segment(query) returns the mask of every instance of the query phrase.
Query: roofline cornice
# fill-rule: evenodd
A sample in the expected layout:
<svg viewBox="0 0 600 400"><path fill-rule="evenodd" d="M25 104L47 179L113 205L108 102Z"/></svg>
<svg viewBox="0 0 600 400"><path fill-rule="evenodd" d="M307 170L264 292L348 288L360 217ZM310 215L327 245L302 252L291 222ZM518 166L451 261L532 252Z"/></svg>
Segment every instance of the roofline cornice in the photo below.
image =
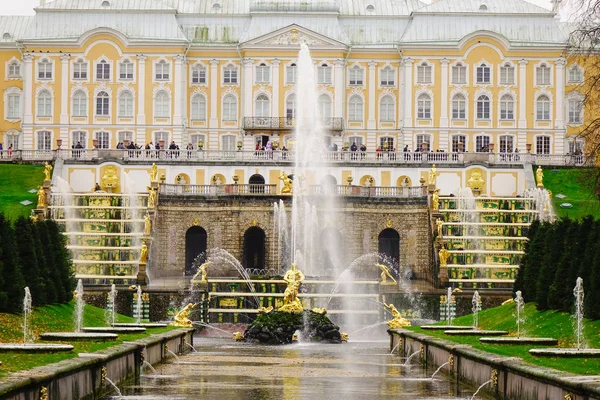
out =
<svg viewBox="0 0 600 400"><path fill-rule="evenodd" d="M112 14L116 13L139 14L177 14L177 9L162 9L158 10L148 9L125 9L121 10L117 9L46 9L34 8L35 12L40 14L47 13L75 13L79 14L83 12L87 13L102 14L100 13Z"/></svg>
<svg viewBox="0 0 600 400"><path fill-rule="evenodd" d="M521 16L526 17L541 17L554 18L556 14L550 11L547 13L507 13L485 12L430 12L414 10L411 14L413 16L425 15L428 16L471 16L478 15L476 16L509 17Z"/></svg>

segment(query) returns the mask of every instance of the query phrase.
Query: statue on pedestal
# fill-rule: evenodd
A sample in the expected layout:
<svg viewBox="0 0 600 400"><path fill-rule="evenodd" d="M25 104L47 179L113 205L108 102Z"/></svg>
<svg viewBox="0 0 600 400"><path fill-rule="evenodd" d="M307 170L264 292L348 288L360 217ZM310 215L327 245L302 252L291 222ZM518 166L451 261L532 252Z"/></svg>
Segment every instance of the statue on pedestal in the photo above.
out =
<svg viewBox="0 0 600 400"><path fill-rule="evenodd" d="M200 282L207 282L207 268L213 263L209 261L204 263L199 267L199 268L196 274L193 276L192 281L198 280L197 279L199 275L200 277Z"/></svg>
<svg viewBox="0 0 600 400"><path fill-rule="evenodd" d="M151 183L154 183L158 182L158 168L156 164L154 162L151 167L151 172L150 177Z"/></svg>
<svg viewBox="0 0 600 400"><path fill-rule="evenodd" d="M291 269L287 271L283 278L287 285L287 287L284 293L284 305L277 310L281 311L295 313L299 313L303 311L303 307L298 297L299 288L305 278L304 274L292 263Z"/></svg>
<svg viewBox="0 0 600 400"><path fill-rule="evenodd" d="M401 316L400 312L396 308L393 304L386 304L384 301L384 306L390 310L392 314L393 319L387 322L389 329L396 329L401 328L407 326L412 326L409 320Z"/></svg>
<svg viewBox="0 0 600 400"><path fill-rule="evenodd" d="M536 173L537 187L542 188L544 187L543 182L543 180L544 174L541 166L538 166Z"/></svg>
<svg viewBox="0 0 600 400"><path fill-rule="evenodd" d="M188 328L192 327L192 323L189 319L189 315L193 309L198 304L189 303L175 315L174 320L170 325L175 326Z"/></svg>
<svg viewBox="0 0 600 400"><path fill-rule="evenodd" d="M442 231L443 223L442 219L438 218L437 218L436 222L437 230L437 234L438 238L441 238L442 236Z"/></svg>
<svg viewBox="0 0 600 400"><path fill-rule="evenodd" d="M157 195L156 190L150 187L148 187L149 192L148 201L148 208L155 208L156 206Z"/></svg>
<svg viewBox="0 0 600 400"><path fill-rule="evenodd" d="M280 175L279 179L283 181L283 187L281 190L281 194L292 194L293 188L293 181L288 175L283 172Z"/></svg>
<svg viewBox="0 0 600 400"><path fill-rule="evenodd" d="M144 217L144 234L145 236L149 236L151 233L151 229L152 223L149 214L146 214Z"/></svg>
<svg viewBox="0 0 600 400"><path fill-rule="evenodd" d="M380 268L381 272L381 283L384 284L388 284L387 280L388 276L393 282L391 283L397 283L397 282L391 274L390 268L383 264L379 264L379 263L375 265Z"/></svg>
<svg viewBox="0 0 600 400"><path fill-rule="evenodd" d="M429 185L434 185L434 187L436 183L436 179L439 174L436 169L435 163L431 168L429 172L429 182L428 180Z"/></svg>
<svg viewBox="0 0 600 400"><path fill-rule="evenodd" d="M434 191L432 195L432 210L436 211L439 210L439 189L438 189Z"/></svg>
<svg viewBox="0 0 600 400"><path fill-rule="evenodd" d="M148 248L145 242L143 242L140 251L140 258L139 263L142 264L146 264L147 262L148 252Z"/></svg>
<svg viewBox="0 0 600 400"><path fill-rule="evenodd" d="M38 197L38 198L37 208L43 208L47 206L47 201L46 192L43 186L39 186L37 193Z"/></svg>
<svg viewBox="0 0 600 400"><path fill-rule="evenodd" d="M440 261L440 266L446 266L447 264L447 259L449 258L450 254L450 252L446 249L444 245L442 245L438 253Z"/></svg>
<svg viewBox="0 0 600 400"><path fill-rule="evenodd" d="M51 179L51 172L53 168L48 162L45 162L44 171L45 177L45 181L50 181Z"/></svg>

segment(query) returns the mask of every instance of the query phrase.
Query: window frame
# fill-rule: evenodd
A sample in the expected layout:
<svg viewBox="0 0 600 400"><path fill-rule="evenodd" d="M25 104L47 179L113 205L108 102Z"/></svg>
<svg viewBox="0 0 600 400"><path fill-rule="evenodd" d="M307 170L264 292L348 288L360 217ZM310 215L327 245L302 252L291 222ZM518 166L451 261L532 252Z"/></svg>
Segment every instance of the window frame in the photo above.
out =
<svg viewBox="0 0 600 400"><path fill-rule="evenodd" d="M41 131L36 131L36 150L41 151L48 151L52 150L52 131L46 130L39 130Z"/></svg>
<svg viewBox="0 0 600 400"><path fill-rule="evenodd" d="M37 64L38 71L37 76L37 80L44 81L51 81L54 75L53 72L53 62L46 58L42 58Z"/></svg>
<svg viewBox="0 0 600 400"><path fill-rule="evenodd" d="M88 117L88 97L84 90L77 90L73 93L72 100L72 116L77 118Z"/></svg>
<svg viewBox="0 0 600 400"><path fill-rule="evenodd" d="M97 148L100 149L110 149L110 132L100 130L102 131L98 131L94 132L94 138L97 142Z"/></svg>
<svg viewBox="0 0 600 400"><path fill-rule="evenodd" d="M467 85L467 78L468 74L467 67L463 62L457 62L456 64L452 65L451 70L451 84L456 85ZM462 73L463 81L460 80Z"/></svg>
<svg viewBox="0 0 600 400"><path fill-rule="evenodd" d="M292 63L286 66L285 79L285 83L288 84L296 84L297 78L297 67L296 63Z"/></svg>
<svg viewBox="0 0 600 400"><path fill-rule="evenodd" d="M51 92L47 89L43 89L37 94L36 99L36 109L37 117L47 118L52 117L53 105L53 97ZM41 109L44 112L40 112Z"/></svg>
<svg viewBox="0 0 600 400"><path fill-rule="evenodd" d="M17 79L21 78L21 64L18 60L15 59L11 60L7 63L7 78L10 79Z"/></svg>
<svg viewBox="0 0 600 400"><path fill-rule="evenodd" d="M95 99L95 117L110 117L110 105L111 101L110 96L107 91L101 90L96 94Z"/></svg>
<svg viewBox="0 0 600 400"><path fill-rule="evenodd" d="M206 121L207 107L207 103L206 96L200 93L192 94L190 106L190 117L192 121Z"/></svg>
<svg viewBox="0 0 600 400"><path fill-rule="evenodd" d="M474 151L477 152L481 152L486 148L487 148L489 153L489 146L492 141L491 137L492 136L483 134L484 135L479 134L481 135L475 135L475 147Z"/></svg>
<svg viewBox="0 0 600 400"><path fill-rule="evenodd" d="M258 84L269 84L270 82L270 66L263 62L256 66L255 67L255 83Z"/></svg>
<svg viewBox="0 0 600 400"><path fill-rule="evenodd" d="M467 142L468 138L467 135L460 133L456 134L451 135L451 152L454 153L463 152L467 151ZM463 147L462 152L459 148L459 144L462 143ZM459 139L463 139L464 140L459 140Z"/></svg>
<svg viewBox="0 0 600 400"><path fill-rule="evenodd" d="M195 64L191 69L191 77L190 82L193 84L198 85L202 85L207 84L207 72L208 72L206 67L200 64Z"/></svg>
<svg viewBox="0 0 600 400"><path fill-rule="evenodd" d="M390 66L386 66L380 70L380 76L379 83L380 81L380 86L385 87L394 87L395 85L396 79L396 73L395 69Z"/></svg>
<svg viewBox="0 0 600 400"><path fill-rule="evenodd" d="M153 101L153 106L154 118L171 118L171 97L166 90L160 90L155 93Z"/></svg>
<svg viewBox="0 0 600 400"><path fill-rule="evenodd" d="M295 119L296 115L296 102L297 98L295 93L290 93L292 94L288 95L285 101L285 106L286 118L289 119Z"/></svg>
<svg viewBox="0 0 600 400"><path fill-rule="evenodd" d="M238 119L238 100L236 96L232 94L228 94L223 97L222 104L222 114L221 112L222 121L232 122L236 122ZM232 99L232 102L227 100Z"/></svg>
<svg viewBox="0 0 600 400"><path fill-rule="evenodd" d="M551 113L552 103L549 96L546 94L541 94L536 97L535 103L535 120L538 121L545 121L543 122L551 121Z"/></svg>
<svg viewBox="0 0 600 400"><path fill-rule="evenodd" d="M364 68L363 68L358 65L353 65L353 66L349 68L349 72L348 83L349 86L363 86L364 84Z"/></svg>
<svg viewBox="0 0 600 400"><path fill-rule="evenodd" d="M395 103L394 99L392 95L387 94L381 97L379 105L380 122L395 122ZM387 100L386 104L383 102Z"/></svg>
<svg viewBox="0 0 600 400"><path fill-rule="evenodd" d="M552 139L550 135L541 134L543 135L539 135L535 136L535 154L551 154L552 144ZM542 142L544 143L539 143ZM542 151L539 150L541 149Z"/></svg>
<svg viewBox="0 0 600 400"><path fill-rule="evenodd" d="M575 85L583 83L583 68L576 64L573 64L572 66L567 69L567 84L573 84ZM575 70L578 76L574 77L573 78L573 74Z"/></svg>
<svg viewBox="0 0 600 400"><path fill-rule="evenodd" d="M100 61L96 63L95 76L95 81L111 81L111 64L109 61L105 60L100 60Z"/></svg>
<svg viewBox="0 0 600 400"><path fill-rule="evenodd" d="M475 83L478 85L488 85L492 83L492 71L491 64L485 61L483 61L476 66L475 71Z"/></svg>
<svg viewBox="0 0 600 400"><path fill-rule="evenodd" d="M360 96L354 93L348 100L348 118L349 122L364 122L364 99Z"/></svg>
<svg viewBox="0 0 600 400"><path fill-rule="evenodd" d="M424 61L417 65L416 78L416 84L433 84L433 68L431 64L425 61Z"/></svg>
<svg viewBox="0 0 600 400"><path fill-rule="evenodd" d="M124 59L119 62L119 81L133 81L135 78L135 65L132 61L128 59ZM131 67L131 73L127 70Z"/></svg>
<svg viewBox="0 0 600 400"><path fill-rule="evenodd" d="M170 63L163 59L161 59L154 63L154 80L158 82L166 82L170 81L171 76L170 69Z"/></svg>
<svg viewBox="0 0 600 400"><path fill-rule="evenodd" d="M333 114L333 102L330 96L324 93L323 93L318 96L317 101L317 106L320 118L323 119L331 118ZM329 112L323 112L327 110Z"/></svg>
<svg viewBox="0 0 600 400"><path fill-rule="evenodd" d="M332 83L332 67L326 63L322 63L317 69L317 82L318 84L327 85L331 85Z"/></svg>
<svg viewBox="0 0 600 400"><path fill-rule="evenodd" d="M543 62L536 66L535 71L535 78L536 86L552 86L552 70L549 64L545 62Z"/></svg>
<svg viewBox="0 0 600 400"><path fill-rule="evenodd" d="M516 141L514 135L503 134L505 135L499 135L498 138L499 146L499 150L502 154L502 152L509 153L513 153L516 148L515 145Z"/></svg>
<svg viewBox="0 0 600 400"><path fill-rule="evenodd" d="M5 120L17 120L21 119L21 98L22 96L20 92L10 92L6 94L6 115ZM16 100L16 111L15 108L15 98Z"/></svg>
<svg viewBox="0 0 600 400"><path fill-rule="evenodd" d="M425 93L420 93L417 97L417 119L426 120L432 120L432 103L433 103L431 94Z"/></svg>
<svg viewBox="0 0 600 400"><path fill-rule="evenodd" d="M118 97L118 118L133 118L135 111L135 99L133 93L129 90L123 90Z"/></svg>
<svg viewBox="0 0 600 400"><path fill-rule="evenodd" d="M499 70L499 84L508 86L515 85L516 77L516 70L515 66L508 62L504 62L506 63L500 65ZM512 80L507 79L511 77L510 73L512 73Z"/></svg>
<svg viewBox="0 0 600 400"><path fill-rule="evenodd" d="M499 113L500 120L505 121L515 121L515 101L514 96L508 93L504 93L500 98L499 103L500 108Z"/></svg>
<svg viewBox="0 0 600 400"><path fill-rule="evenodd" d="M467 96L462 93L456 93L452 96L451 103L451 116L452 120L467 120ZM462 99L458 99L459 96ZM460 114L462 110L462 115Z"/></svg>
<svg viewBox="0 0 600 400"><path fill-rule="evenodd" d="M222 84L227 85L237 85L239 81L238 77L239 73L238 67L236 65L232 64L228 64L223 67L223 73Z"/></svg>
<svg viewBox="0 0 600 400"><path fill-rule="evenodd" d="M491 99L489 94L484 93L479 95L476 100L475 104L476 108L476 112L475 115L477 120L490 120L492 115L491 112ZM485 99L481 98L485 97Z"/></svg>
<svg viewBox="0 0 600 400"><path fill-rule="evenodd" d="M584 102L580 95L570 94L567 98L567 124L576 126L583 124L584 118ZM577 116L577 118L573 117Z"/></svg>
<svg viewBox="0 0 600 400"><path fill-rule="evenodd" d="M88 77L88 64L85 60L80 58L75 61L72 66L73 69L72 78L75 81L87 81Z"/></svg>

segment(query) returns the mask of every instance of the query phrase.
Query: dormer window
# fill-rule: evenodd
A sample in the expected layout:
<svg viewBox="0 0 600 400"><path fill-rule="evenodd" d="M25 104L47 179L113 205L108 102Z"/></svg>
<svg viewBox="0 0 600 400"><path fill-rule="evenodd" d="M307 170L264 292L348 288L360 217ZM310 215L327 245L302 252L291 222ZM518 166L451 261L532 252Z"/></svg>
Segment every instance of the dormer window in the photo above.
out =
<svg viewBox="0 0 600 400"><path fill-rule="evenodd" d="M105 0L101 3L101 7L104 8L109 8L110 6L110 2L106 0Z"/></svg>
<svg viewBox="0 0 600 400"><path fill-rule="evenodd" d="M5 33L4 33L2 37L4 41L5 40L11 40L12 38L11 34L7 32Z"/></svg>
<svg viewBox="0 0 600 400"><path fill-rule="evenodd" d="M367 13L374 13L375 11L375 7L373 5L369 4L366 8Z"/></svg>
<svg viewBox="0 0 600 400"><path fill-rule="evenodd" d="M479 11L484 12L488 11L488 9L487 5L483 4L481 4L479 8Z"/></svg>
<svg viewBox="0 0 600 400"><path fill-rule="evenodd" d="M220 11L221 11L222 7L219 2L213 4L212 9L217 12Z"/></svg>

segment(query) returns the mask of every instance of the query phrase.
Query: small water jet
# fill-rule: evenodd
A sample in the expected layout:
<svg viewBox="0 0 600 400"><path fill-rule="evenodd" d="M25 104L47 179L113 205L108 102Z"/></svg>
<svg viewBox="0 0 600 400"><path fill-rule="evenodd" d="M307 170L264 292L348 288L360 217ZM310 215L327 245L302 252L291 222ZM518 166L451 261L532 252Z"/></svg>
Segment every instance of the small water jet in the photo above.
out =
<svg viewBox="0 0 600 400"><path fill-rule="evenodd" d="M489 384L493 382L493 380L489 379L491 380L489 380L485 382L481 385L478 388L474 393L470 399L471 400L475 400L475 397L479 392L482 388Z"/></svg>
<svg viewBox="0 0 600 400"><path fill-rule="evenodd" d="M115 314L117 291L115 284L113 284L112 283L110 292L108 294L107 303L108 318L109 316L107 323L110 325L114 326L115 322ZM109 308L108 306L109 304L110 306Z"/></svg>
<svg viewBox="0 0 600 400"><path fill-rule="evenodd" d="M77 284L76 291L76 314L75 318L76 324L76 332L82 332L83 317L84 309L85 304L83 298L84 291L83 290L83 284L81 279L79 279Z"/></svg>
<svg viewBox="0 0 600 400"><path fill-rule="evenodd" d="M192 351L197 353L198 352L194 346L187 342L184 342L185 345L192 349Z"/></svg>
<svg viewBox="0 0 600 400"><path fill-rule="evenodd" d="M412 358L416 356L416 355L420 353L420 350L418 350L408 356L405 361L402 365L407 366Z"/></svg>
<svg viewBox="0 0 600 400"><path fill-rule="evenodd" d="M137 292L136 307L136 323L139 325L141 323L142 309L142 290L140 284L139 286L138 284L136 294Z"/></svg>
<svg viewBox="0 0 600 400"><path fill-rule="evenodd" d="M28 287L25 287L24 290L25 294L23 304L23 343L25 344L33 342L32 335L30 332L30 325L32 310L32 299L30 291Z"/></svg>
<svg viewBox="0 0 600 400"><path fill-rule="evenodd" d="M581 277L578 277L576 281L576 285L573 292L575 299L574 331L576 338L576 348L579 349L582 347L583 339L583 332L584 302L584 294L583 281Z"/></svg>
<svg viewBox="0 0 600 400"><path fill-rule="evenodd" d="M473 323L473 329L478 329L478 320L479 322L478 315L480 310L481 312L481 306L482 304L480 296L478 291L475 291L473 295L472 301Z"/></svg>
<svg viewBox="0 0 600 400"><path fill-rule="evenodd" d="M143 362L142 360L142 367L144 367L144 366L150 369L151 370L153 375L156 376L160 375L154 367L148 362L144 360Z"/></svg>
<svg viewBox="0 0 600 400"><path fill-rule="evenodd" d="M166 352L174 357L176 361L180 361L179 357L172 351L168 349L167 348Z"/></svg>
<svg viewBox="0 0 600 400"><path fill-rule="evenodd" d="M448 362L446 362L439 366L438 368L433 374L430 379L433 380L436 374L445 366L450 364L449 360Z"/></svg>
<svg viewBox="0 0 600 400"><path fill-rule="evenodd" d="M113 388L116 393L116 394L118 397L122 397L122 394L120 390L114 382L107 377L104 377L105 381L109 383Z"/></svg>

